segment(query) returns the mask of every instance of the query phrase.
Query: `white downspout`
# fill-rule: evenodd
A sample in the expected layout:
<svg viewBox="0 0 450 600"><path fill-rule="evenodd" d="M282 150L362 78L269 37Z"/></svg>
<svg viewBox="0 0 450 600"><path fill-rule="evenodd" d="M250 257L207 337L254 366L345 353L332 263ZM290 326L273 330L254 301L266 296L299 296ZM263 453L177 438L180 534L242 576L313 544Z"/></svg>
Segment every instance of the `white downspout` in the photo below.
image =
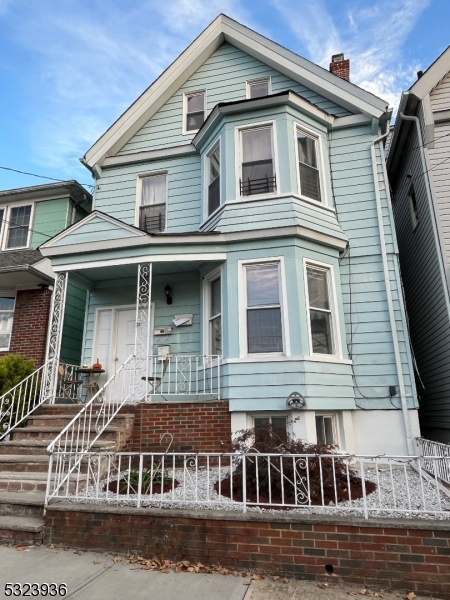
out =
<svg viewBox="0 0 450 600"><path fill-rule="evenodd" d="M405 386L401 361L401 357L395 319L395 315L389 276L389 272L382 212L381 198L379 186L376 156L375 145L387 137L387 133L371 141L371 152L377 213L380 236L381 252L388 305L388 309L394 349L396 368L398 376L400 397L406 437L407 447L409 455L414 455L415 451L408 411ZM386 186L388 185L386 180Z"/></svg>

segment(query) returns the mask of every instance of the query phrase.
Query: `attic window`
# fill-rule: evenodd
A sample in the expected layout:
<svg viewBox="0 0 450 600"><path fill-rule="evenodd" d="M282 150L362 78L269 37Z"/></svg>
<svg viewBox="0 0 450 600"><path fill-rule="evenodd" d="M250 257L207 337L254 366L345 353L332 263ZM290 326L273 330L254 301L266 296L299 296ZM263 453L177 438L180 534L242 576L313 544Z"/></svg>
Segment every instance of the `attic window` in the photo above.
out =
<svg viewBox="0 0 450 600"><path fill-rule="evenodd" d="M271 94L270 77L266 77L257 79L246 81L246 95L248 99L254 99L266 96Z"/></svg>
<svg viewBox="0 0 450 600"><path fill-rule="evenodd" d="M205 120L205 90L184 94L184 133L197 132Z"/></svg>

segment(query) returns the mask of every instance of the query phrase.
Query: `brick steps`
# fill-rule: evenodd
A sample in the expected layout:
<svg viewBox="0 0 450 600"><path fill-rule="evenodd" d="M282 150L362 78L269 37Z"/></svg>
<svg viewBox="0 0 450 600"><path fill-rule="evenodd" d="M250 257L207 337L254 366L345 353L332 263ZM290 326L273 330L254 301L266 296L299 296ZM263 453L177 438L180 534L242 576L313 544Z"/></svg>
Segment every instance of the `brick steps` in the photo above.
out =
<svg viewBox="0 0 450 600"><path fill-rule="evenodd" d="M81 405L66 404L43 405L28 418L27 426L13 430L10 441L0 442L0 542L27 544L42 544L44 522L42 518L48 474L49 455L46 448L82 409ZM111 451L123 449L133 432L134 415L125 411L114 419L113 423L104 430L99 439L94 442L92 449L96 451ZM68 486L64 490L71 492L76 486L81 490L86 486L88 461L84 458L77 473L70 476ZM97 436L94 420L88 431L80 432L86 441ZM96 411L100 410L102 406L97 406ZM99 468L104 468L101 462Z"/></svg>
<svg viewBox="0 0 450 600"><path fill-rule="evenodd" d="M21 543L25 545L41 544L43 539L44 520L42 518L30 517L5 516L1 515L0 518L0 542L15 543Z"/></svg>

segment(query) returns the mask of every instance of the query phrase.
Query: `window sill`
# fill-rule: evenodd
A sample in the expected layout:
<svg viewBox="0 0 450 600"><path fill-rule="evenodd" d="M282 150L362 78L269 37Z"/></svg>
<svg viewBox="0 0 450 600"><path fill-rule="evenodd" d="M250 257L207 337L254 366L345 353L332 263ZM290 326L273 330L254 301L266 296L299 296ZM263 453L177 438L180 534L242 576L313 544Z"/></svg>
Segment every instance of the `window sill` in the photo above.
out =
<svg viewBox="0 0 450 600"><path fill-rule="evenodd" d="M14 251L26 249L29 249L29 245L26 245L26 246L10 248L2 248L2 251L8 252L9 251Z"/></svg>
<svg viewBox="0 0 450 600"><path fill-rule="evenodd" d="M302 355L292 356L275 354L271 355L265 354L267 355L260 355L248 356L237 358L221 359L221 365L230 364L265 362L281 362L286 361L293 362L291 361L302 362L318 362L351 365L352 361L347 359L343 359L336 357L314 356L314 357Z"/></svg>

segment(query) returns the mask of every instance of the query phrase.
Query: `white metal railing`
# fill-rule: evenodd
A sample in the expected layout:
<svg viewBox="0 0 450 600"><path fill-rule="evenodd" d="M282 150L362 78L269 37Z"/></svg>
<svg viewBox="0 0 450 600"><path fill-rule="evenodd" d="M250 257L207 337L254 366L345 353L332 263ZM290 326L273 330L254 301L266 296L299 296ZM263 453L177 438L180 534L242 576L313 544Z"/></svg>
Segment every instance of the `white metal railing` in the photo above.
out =
<svg viewBox="0 0 450 600"><path fill-rule="evenodd" d="M390 517L434 516L440 518L450 518L450 496L446 494L436 477L424 476L418 467L424 460L435 462L437 457L403 456L352 456L341 454L315 455L214 453L207 454L169 453L90 452L86 453L54 452L50 458L50 474L46 502L54 498L69 498L79 502L119 504L137 507L198 508L223 510L286 509L309 513L361 515L367 518L371 515ZM71 473L70 479L63 475L67 472Z"/></svg>
<svg viewBox="0 0 450 600"><path fill-rule="evenodd" d="M80 391L82 388L82 384L77 385L72 382L81 381L79 373L78 375L76 370L80 369L80 366L67 363L58 362L55 397L59 398L72 400L76 401L80 400Z"/></svg>
<svg viewBox="0 0 450 600"><path fill-rule="evenodd" d="M48 399L45 395L44 390L43 382L47 366L55 359L51 359L44 364L0 397L0 441L28 417L31 413Z"/></svg>
<svg viewBox="0 0 450 600"><path fill-rule="evenodd" d="M433 476L437 477L444 482L450 485L450 445L433 441L423 438L416 438L416 441L419 447L420 452L423 457L435 457L437 460L429 461L424 459L423 464L423 468Z"/></svg>
<svg viewBox="0 0 450 600"><path fill-rule="evenodd" d="M154 355L149 358L149 378L148 395L194 395L211 396L220 398L220 362L221 356L217 355L171 355L164 357Z"/></svg>

